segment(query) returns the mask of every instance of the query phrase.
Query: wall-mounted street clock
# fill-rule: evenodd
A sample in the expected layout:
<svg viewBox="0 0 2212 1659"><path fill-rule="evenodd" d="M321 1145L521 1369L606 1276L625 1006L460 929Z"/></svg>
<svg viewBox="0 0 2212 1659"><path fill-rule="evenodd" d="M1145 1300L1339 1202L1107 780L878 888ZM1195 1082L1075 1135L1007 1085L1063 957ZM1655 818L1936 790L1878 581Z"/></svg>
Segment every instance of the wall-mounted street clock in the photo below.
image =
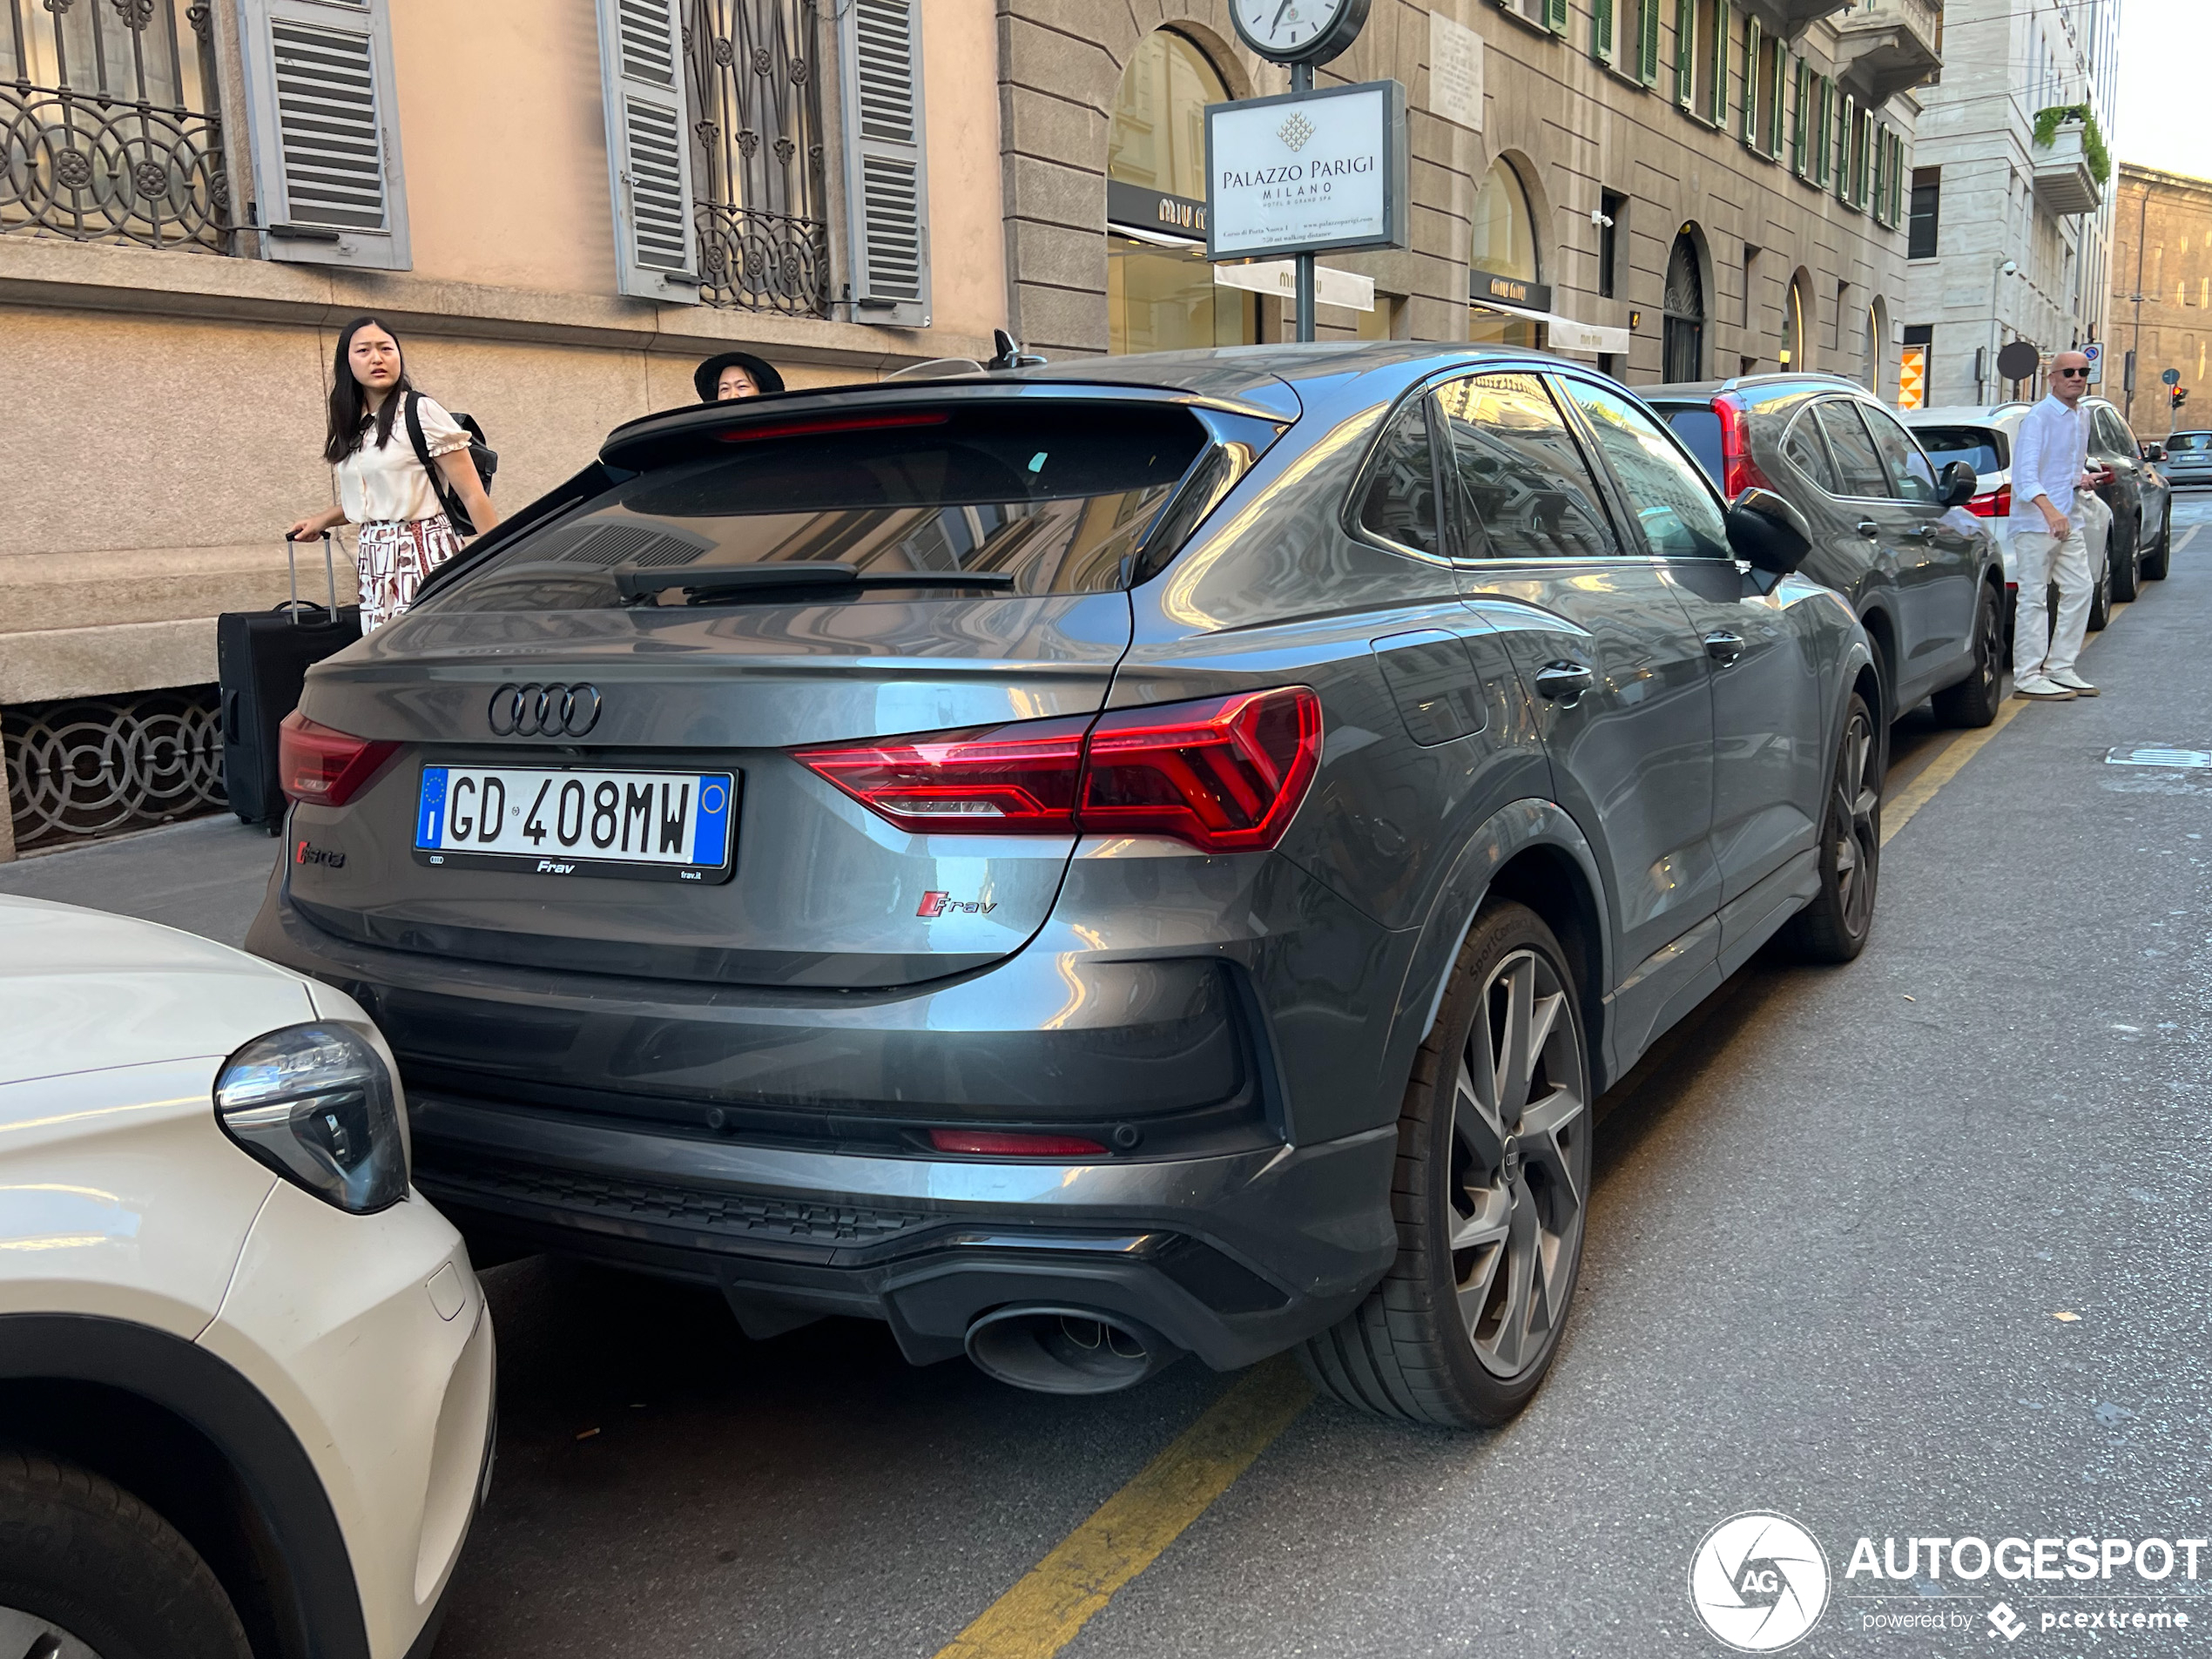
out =
<svg viewBox="0 0 2212 1659"><path fill-rule="evenodd" d="M1261 56L1278 63L1324 63L1346 50L1366 24L1371 0L1232 0L1231 10L1235 29L1244 43Z"/></svg>

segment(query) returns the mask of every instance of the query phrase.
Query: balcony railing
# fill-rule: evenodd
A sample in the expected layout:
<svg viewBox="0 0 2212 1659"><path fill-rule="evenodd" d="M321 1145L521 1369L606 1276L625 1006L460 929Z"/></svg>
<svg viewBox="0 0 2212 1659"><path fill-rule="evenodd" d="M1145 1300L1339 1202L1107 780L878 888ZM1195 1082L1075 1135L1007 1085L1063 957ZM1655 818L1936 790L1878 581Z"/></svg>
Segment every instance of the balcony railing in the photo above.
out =
<svg viewBox="0 0 2212 1659"><path fill-rule="evenodd" d="M829 307L828 236L818 54L826 34L815 0L686 0L685 44L693 112L695 209L702 265L700 298L709 305L752 311L826 316Z"/></svg>
<svg viewBox="0 0 2212 1659"><path fill-rule="evenodd" d="M0 0L8 15L0 26L0 233L229 253L230 212L208 0Z"/></svg>
<svg viewBox="0 0 2212 1659"><path fill-rule="evenodd" d="M1863 0L1863 3L1837 21L1838 77L1861 94L1868 108L1876 108L1894 95L1930 80L1941 71L1943 8L1938 0Z"/></svg>
<svg viewBox="0 0 2212 1659"><path fill-rule="evenodd" d="M2078 121L2060 125L2047 145L2037 145L2032 147L2033 189L2038 201L2053 214L2063 217L2094 212L2101 204L2101 190L2087 153L2084 125Z"/></svg>

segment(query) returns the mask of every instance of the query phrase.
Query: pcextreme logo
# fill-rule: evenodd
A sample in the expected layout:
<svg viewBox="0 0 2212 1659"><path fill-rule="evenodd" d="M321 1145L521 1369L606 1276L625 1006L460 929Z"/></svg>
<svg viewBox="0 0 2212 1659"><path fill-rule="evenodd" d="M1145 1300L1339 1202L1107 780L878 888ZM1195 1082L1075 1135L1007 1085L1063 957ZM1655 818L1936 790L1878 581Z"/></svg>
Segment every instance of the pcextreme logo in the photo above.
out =
<svg viewBox="0 0 2212 1659"><path fill-rule="evenodd" d="M1701 1622L1717 1640L1739 1651L1767 1654L1785 1649L1804 1636L1818 1621L1830 1598L1830 1570L1824 1552L1808 1532L1787 1516L1764 1512L1747 1512L1724 1521L1707 1534L1694 1554L1689 1574L1690 1601Z"/></svg>

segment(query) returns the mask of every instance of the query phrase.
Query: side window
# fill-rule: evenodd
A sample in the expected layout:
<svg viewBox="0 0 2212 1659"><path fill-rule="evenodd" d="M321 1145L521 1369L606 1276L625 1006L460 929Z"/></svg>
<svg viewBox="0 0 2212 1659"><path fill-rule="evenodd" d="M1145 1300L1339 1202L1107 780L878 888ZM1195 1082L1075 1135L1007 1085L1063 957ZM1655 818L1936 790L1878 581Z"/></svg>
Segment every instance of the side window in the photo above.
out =
<svg viewBox="0 0 2212 1659"><path fill-rule="evenodd" d="M1508 560L1607 557L1615 551L1595 484L1564 420L1538 377L1528 374L1475 375L1451 382L1436 394L1450 442L1461 499L1470 517L1470 541L1487 538L1488 556Z"/></svg>
<svg viewBox="0 0 2212 1659"><path fill-rule="evenodd" d="M1782 447L1783 455L1809 481L1831 496L1841 494L1839 484L1817 427L1816 412L1809 408L1799 414L1787 428Z"/></svg>
<svg viewBox="0 0 2212 1659"><path fill-rule="evenodd" d="M1933 470L1923 451L1899 423L1884 409L1863 406L1859 412L1870 428L1888 467L1893 493L1902 500L1931 505L1937 502L1939 494Z"/></svg>
<svg viewBox="0 0 2212 1659"><path fill-rule="evenodd" d="M2099 408L2097 415L2102 430L2104 442L2101 447L2109 454L2133 457L2138 454L2137 446L2131 433L2115 410L2107 407Z"/></svg>
<svg viewBox="0 0 2212 1659"><path fill-rule="evenodd" d="M1361 526L1374 535L1409 549L1434 556L1441 552L1434 463L1426 398L1415 398L1399 414L1379 447L1358 515Z"/></svg>
<svg viewBox="0 0 2212 1659"><path fill-rule="evenodd" d="M1891 493L1886 471L1852 402L1837 398L1816 406L1838 475L1838 495L1856 498L1886 498Z"/></svg>
<svg viewBox="0 0 2212 1659"><path fill-rule="evenodd" d="M1559 382L1588 422L1598 446L1629 501L1649 551L1655 556L1732 558L1721 505L1711 484L1663 428L1624 393L1578 380L1567 378Z"/></svg>

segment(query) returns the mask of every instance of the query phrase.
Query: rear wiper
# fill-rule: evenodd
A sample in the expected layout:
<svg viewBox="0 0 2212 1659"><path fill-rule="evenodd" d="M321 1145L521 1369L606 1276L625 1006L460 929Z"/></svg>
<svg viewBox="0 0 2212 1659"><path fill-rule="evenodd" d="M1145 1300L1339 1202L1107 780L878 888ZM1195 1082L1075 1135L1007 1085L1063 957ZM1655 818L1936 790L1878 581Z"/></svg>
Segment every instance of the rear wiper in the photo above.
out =
<svg viewBox="0 0 2212 1659"><path fill-rule="evenodd" d="M913 571L862 571L843 562L760 563L732 566L691 566L658 570L617 569L612 573L617 593L625 600L638 600L678 587L696 595L755 596L765 599L792 590L847 590L862 587L929 587L1001 589L1013 587L1015 577L1008 572Z"/></svg>

